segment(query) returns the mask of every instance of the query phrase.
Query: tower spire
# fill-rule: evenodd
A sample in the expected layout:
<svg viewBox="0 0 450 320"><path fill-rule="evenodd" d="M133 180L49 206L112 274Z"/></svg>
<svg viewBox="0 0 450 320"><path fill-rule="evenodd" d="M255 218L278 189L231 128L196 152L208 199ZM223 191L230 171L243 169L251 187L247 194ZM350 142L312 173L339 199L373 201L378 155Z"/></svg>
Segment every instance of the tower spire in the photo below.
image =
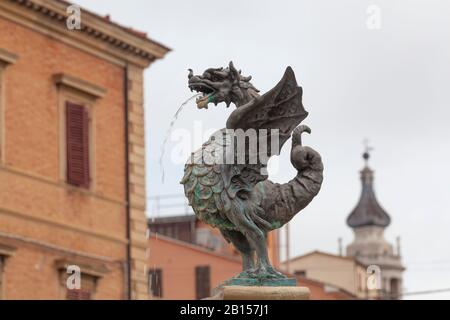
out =
<svg viewBox="0 0 450 320"><path fill-rule="evenodd" d="M363 140L364 147L363 158L365 162L365 166L368 167L368 162L370 158L370 153L373 149L373 148L369 146L369 141L367 138Z"/></svg>
<svg viewBox="0 0 450 320"><path fill-rule="evenodd" d="M347 247L347 256L353 257L367 266L374 265L378 266L383 272L383 280L380 284L379 290L368 290L368 297L394 299L400 298L401 294L403 265L402 265L399 246L399 241L397 245L397 254L394 253L394 248L384 237L384 230L390 224L391 220L389 216L379 203L376 197L373 184L374 176L374 172L369 166L369 160L373 149L369 144L368 140L364 139L364 150L362 154L365 164L360 172L360 176L362 187L360 198L357 204L347 219L347 223L352 229L354 233L354 240Z"/></svg>
<svg viewBox="0 0 450 320"><path fill-rule="evenodd" d="M364 148L363 158L365 162L365 167L360 171L362 186L362 192L358 204L350 214L347 219L347 223L350 227L354 228L372 225L387 227L390 223L390 217L377 201L374 190L373 185L374 171L368 167L368 161L370 157L370 152L374 149L369 146L367 138L364 141Z"/></svg>

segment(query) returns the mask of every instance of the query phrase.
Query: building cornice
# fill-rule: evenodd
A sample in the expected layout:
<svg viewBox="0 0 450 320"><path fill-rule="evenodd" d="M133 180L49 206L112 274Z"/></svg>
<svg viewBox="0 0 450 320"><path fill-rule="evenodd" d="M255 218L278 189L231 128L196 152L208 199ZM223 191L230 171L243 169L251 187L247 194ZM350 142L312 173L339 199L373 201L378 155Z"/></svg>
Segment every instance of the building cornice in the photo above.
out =
<svg viewBox="0 0 450 320"><path fill-rule="evenodd" d="M0 2L0 14L17 22L21 22L25 25L47 35L65 38L66 42L79 47L88 46L91 50L98 51L108 54L123 61L145 67L155 60L163 57L171 50L163 45L129 28L124 27L112 22L108 19L100 16L88 11L81 9L81 29L69 30L66 26L66 20L69 16L66 10L72 4L66 1L60 0L8 0Z"/></svg>
<svg viewBox="0 0 450 320"><path fill-rule="evenodd" d="M0 48L0 64L6 65L15 63L18 58L19 57L15 54Z"/></svg>
<svg viewBox="0 0 450 320"><path fill-rule="evenodd" d="M89 275L97 278L101 278L111 271L107 266L103 263L93 259L87 260L84 258L74 257L69 258L63 258L55 261L55 267L62 272L66 273L70 266L76 265L76 266L80 267L82 274Z"/></svg>
<svg viewBox="0 0 450 320"><path fill-rule="evenodd" d="M54 79L55 83L60 86L71 88L84 93L95 98L101 98L105 96L107 90L96 85L90 83L86 81L66 74L60 73L62 74L55 74Z"/></svg>
<svg viewBox="0 0 450 320"><path fill-rule="evenodd" d="M355 264L365 268L367 265L354 257L337 255L330 253L324 252L317 250L315 250L310 252L293 258L288 261L291 263L295 261L300 260L307 257L315 255L320 255L332 258L338 259L345 260L355 263ZM286 261L283 261L282 264L286 264Z"/></svg>

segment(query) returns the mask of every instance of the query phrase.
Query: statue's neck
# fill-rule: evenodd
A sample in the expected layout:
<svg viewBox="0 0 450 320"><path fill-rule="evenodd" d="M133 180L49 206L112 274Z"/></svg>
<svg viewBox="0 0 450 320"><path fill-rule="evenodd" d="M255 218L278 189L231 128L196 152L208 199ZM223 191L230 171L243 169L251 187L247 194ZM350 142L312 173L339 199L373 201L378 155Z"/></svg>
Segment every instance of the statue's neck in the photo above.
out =
<svg viewBox="0 0 450 320"><path fill-rule="evenodd" d="M233 101L236 107L238 108L246 104L252 100L257 97L259 97L259 95L256 91L252 90L246 90L244 91L243 92L243 96L242 98L235 101Z"/></svg>

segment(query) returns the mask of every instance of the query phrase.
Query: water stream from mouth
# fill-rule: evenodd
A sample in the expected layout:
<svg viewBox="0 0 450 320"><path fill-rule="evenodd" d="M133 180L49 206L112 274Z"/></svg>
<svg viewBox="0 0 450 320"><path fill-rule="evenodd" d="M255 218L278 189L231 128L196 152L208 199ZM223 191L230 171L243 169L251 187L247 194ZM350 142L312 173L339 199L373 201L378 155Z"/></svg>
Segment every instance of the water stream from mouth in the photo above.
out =
<svg viewBox="0 0 450 320"><path fill-rule="evenodd" d="M171 121L162 145L161 148L161 152L159 160L159 164L161 169L161 182L164 183L165 176L164 165L164 161L163 163L167 143L174 125L185 105L186 105L192 100L197 97L203 96L202 95L202 93L197 93L186 100L182 103L174 115Z"/></svg>

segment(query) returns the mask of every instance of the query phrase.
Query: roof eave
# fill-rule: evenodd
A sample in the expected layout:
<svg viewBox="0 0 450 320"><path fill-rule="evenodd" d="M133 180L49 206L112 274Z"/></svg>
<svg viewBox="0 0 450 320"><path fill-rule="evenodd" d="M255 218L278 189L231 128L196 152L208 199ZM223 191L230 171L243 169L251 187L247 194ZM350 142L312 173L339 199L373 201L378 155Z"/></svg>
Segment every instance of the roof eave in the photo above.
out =
<svg viewBox="0 0 450 320"><path fill-rule="evenodd" d="M47 19L38 19L28 16L34 23L39 23L46 28L50 28L62 35L80 40L80 34L88 42L97 42L96 48L105 50L118 56L123 60L145 67L157 59L163 58L171 49L147 37L138 34L131 29L112 22L92 12L82 9L82 17L81 30L69 30L66 28L61 28L69 15L66 10L72 3L62 0L12 0L1 4L6 7L8 6L16 13L20 13L23 9L19 10L18 6L28 9L28 11L43 17L47 17ZM26 17L23 13L21 17Z"/></svg>

